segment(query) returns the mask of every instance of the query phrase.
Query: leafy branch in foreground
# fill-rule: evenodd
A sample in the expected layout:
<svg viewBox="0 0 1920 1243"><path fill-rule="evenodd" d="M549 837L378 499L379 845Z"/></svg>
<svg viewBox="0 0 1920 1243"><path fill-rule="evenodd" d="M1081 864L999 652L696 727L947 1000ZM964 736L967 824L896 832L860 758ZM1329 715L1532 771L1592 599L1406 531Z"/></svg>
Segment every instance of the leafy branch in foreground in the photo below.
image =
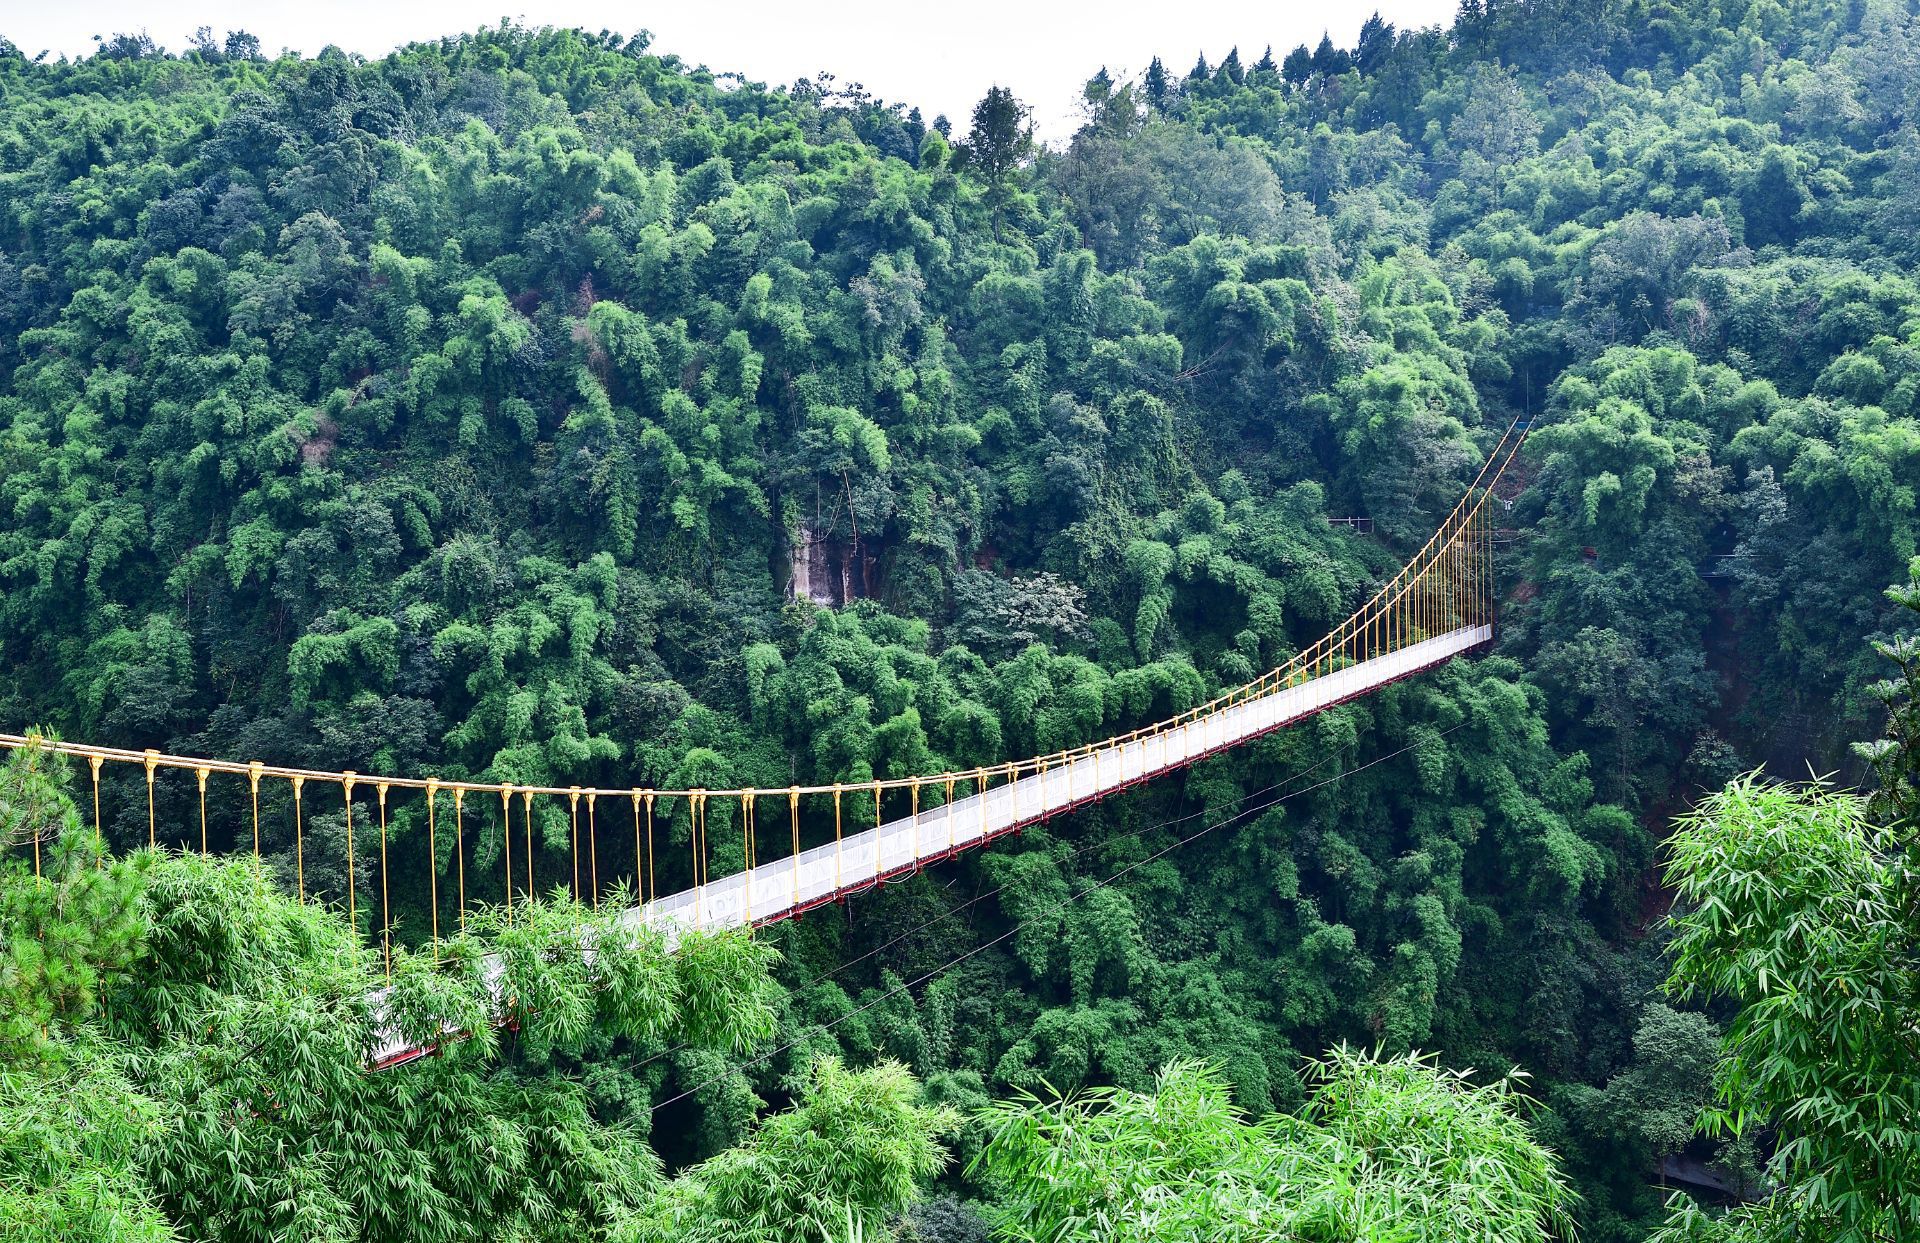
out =
<svg viewBox="0 0 1920 1243"><path fill-rule="evenodd" d="M1920 929L1910 918L1914 879L1911 833L1877 823L1864 799L1817 783L1802 787L1773 786L1749 776L1735 781L1683 821L1671 844L1667 878L1679 895L1670 989L1679 995L1729 997L1742 1005L1727 1031L1706 1128L1737 1136L1772 1126L1779 1140L1769 1170L1781 1187L1767 1204L1712 1225L1698 1212L1682 1211L1660 1237L1670 1243L1696 1238L1817 1238L1847 1242L1912 1238L1910 1224L1920 1219Z"/></svg>
<svg viewBox="0 0 1920 1243"><path fill-rule="evenodd" d="M106 861L99 837L82 826L63 789L64 757L31 744L0 756L0 850L13 848L0 868L0 1058L40 1043L63 1026L85 1021L92 1014L105 976L130 962L140 950L143 926L138 914L139 866L124 860ZM24 854L30 848L39 865L30 868Z"/></svg>
<svg viewBox="0 0 1920 1243"><path fill-rule="evenodd" d="M1252 1243L1310 1240L1540 1240L1572 1236L1572 1196L1551 1154L1528 1135L1512 1077L1481 1087L1419 1055L1385 1059L1342 1047L1309 1066L1314 1093L1303 1114L1249 1121L1233 1103L1220 1070L1197 1062L1169 1065L1150 1093L1106 1088L1048 1101L1032 1095L991 1106L979 1119L989 1136L973 1167L1000 1195L990 1215L1002 1238L1028 1243L1116 1243L1218 1240Z"/></svg>
<svg viewBox="0 0 1920 1243"><path fill-rule="evenodd" d="M746 1142L684 1172L642 1204L610 1234L617 1243L788 1243L798 1240L838 1243L864 1237L887 1237L885 1223L916 1200L921 1185L946 1166L948 1158L937 1137L958 1125L953 1112L919 1102L920 1087L904 1066L888 1061L866 1070L848 1070L831 1058L814 1064L795 1107L762 1123Z"/></svg>

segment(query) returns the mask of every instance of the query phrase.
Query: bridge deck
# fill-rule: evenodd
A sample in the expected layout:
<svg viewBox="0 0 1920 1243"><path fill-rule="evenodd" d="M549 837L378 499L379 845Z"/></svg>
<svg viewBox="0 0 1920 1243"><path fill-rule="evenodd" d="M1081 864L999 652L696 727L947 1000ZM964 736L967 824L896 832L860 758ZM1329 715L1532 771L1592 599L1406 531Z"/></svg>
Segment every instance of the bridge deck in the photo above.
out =
<svg viewBox="0 0 1920 1243"><path fill-rule="evenodd" d="M785 858L635 907L628 917L636 921L707 928L776 921L1069 809L1175 769L1445 661L1492 638L1491 625L1459 628L1312 680L1227 708L1170 732L1102 748L1058 768L920 812L806 851L795 858Z"/></svg>

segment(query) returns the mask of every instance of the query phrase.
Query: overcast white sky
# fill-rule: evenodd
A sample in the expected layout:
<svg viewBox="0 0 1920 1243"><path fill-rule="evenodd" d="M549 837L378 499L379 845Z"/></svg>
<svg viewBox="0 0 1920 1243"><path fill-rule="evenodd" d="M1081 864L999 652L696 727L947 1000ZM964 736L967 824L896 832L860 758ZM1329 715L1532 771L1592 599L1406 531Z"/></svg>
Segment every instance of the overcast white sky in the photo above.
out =
<svg viewBox="0 0 1920 1243"><path fill-rule="evenodd" d="M1279 56L1299 42L1315 43L1324 29L1349 47L1363 20L1376 9L1401 28L1450 22L1458 0L1323 0L1313 5L1274 0L1119 0L1074 4L1043 0L981 0L941 6L904 0L695 0L655 6L599 0L271 0L80 0L67 3L0 0L0 32L31 56L45 48L55 57L90 53L94 34L144 30L164 46L178 51L196 27L249 30L270 53L286 47L311 55L330 43L374 57L402 43L474 29L508 15L527 23L655 33L654 49L772 84L827 70L887 100L919 105L927 120L944 111L962 131L974 102L995 82L1007 85L1033 107L1043 138L1060 139L1070 134L1080 84L1104 63L1114 72L1140 73L1155 53L1182 75L1202 51L1216 65L1236 43L1249 64L1271 43Z"/></svg>

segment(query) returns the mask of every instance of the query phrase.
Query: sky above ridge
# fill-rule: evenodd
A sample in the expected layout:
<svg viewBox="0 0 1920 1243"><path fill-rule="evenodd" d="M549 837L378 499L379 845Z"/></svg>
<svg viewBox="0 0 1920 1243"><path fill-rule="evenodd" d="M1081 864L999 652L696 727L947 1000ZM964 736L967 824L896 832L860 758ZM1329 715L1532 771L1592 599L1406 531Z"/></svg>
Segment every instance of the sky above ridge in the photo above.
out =
<svg viewBox="0 0 1920 1243"><path fill-rule="evenodd" d="M884 99L920 106L927 121L944 112L963 131L973 105L991 84L1009 85L1033 110L1040 137L1058 143L1073 133L1081 83L1104 64L1116 75L1138 75L1157 53L1174 73L1184 75L1201 53L1216 65L1236 44L1249 64L1271 43L1277 58L1302 41L1312 46L1326 30L1343 46L1351 46L1360 25L1375 9L1401 29L1448 23L1458 0L1327 0L1318 4L1232 2L1068 4L1037 0L977 0L966 6L937 6L890 0L737 0L648 6L599 0L565 0L497 6L465 0L315 0L297 4L262 4L255 0L98 0L74 4L0 5L0 33L28 55L81 56L93 51L93 35L143 31L168 50L181 50L199 26L251 31L269 54L286 47L309 56L329 44L376 57L401 44L491 25L504 16L526 23L654 33L653 50L773 85L827 71Z"/></svg>

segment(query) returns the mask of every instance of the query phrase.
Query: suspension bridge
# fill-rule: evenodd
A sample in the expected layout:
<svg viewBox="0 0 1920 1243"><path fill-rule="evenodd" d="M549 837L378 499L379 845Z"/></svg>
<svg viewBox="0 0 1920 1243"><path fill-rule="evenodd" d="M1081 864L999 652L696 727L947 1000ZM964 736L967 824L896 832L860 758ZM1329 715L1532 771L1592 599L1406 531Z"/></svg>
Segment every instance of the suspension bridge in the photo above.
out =
<svg viewBox="0 0 1920 1243"><path fill-rule="evenodd" d="M535 833L535 804L563 800L570 828L569 869L546 883L595 908L610 890L600 876L600 844L607 833L632 834L630 866L617 891L637 900L620 918L676 931L772 923L833 902L1229 749L1439 665L1493 640L1495 615L1496 488L1517 456L1529 425L1520 419L1507 428L1460 501L1416 554L1349 618L1290 660L1252 681L1157 723L1070 749L973 769L832 785L723 789L565 787L297 768L91 745L26 735L0 735L0 748L38 747L86 761L95 829L100 832L102 771L127 770L144 784L148 845L161 845L156 784L162 774L190 774L198 806L200 851L209 851L208 790L214 777L225 779L219 793L245 792L235 844L250 821L253 855L261 858L263 788L272 803L290 802L293 824L291 883L300 900L332 901L360 928L360 849L378 852L378 885L366 922L390 969L395 926L389 860L390 803L403 796L423 801L430 941L438 946L445 922L461 927L482 886L468 874L468 801L498 805L498 885L486 890L506 910L540 892L535 860L554 853ZM345 894L308 885L310 799L345 811L344 857ZM686 820L684 886L659 894L658 822L669 807ZM717 878L708 875L714 852L709 829L716 821L738 835L744 867ZM375 1066L393 1066L429 1051L395 1040L374 1053Z"/></svg>

